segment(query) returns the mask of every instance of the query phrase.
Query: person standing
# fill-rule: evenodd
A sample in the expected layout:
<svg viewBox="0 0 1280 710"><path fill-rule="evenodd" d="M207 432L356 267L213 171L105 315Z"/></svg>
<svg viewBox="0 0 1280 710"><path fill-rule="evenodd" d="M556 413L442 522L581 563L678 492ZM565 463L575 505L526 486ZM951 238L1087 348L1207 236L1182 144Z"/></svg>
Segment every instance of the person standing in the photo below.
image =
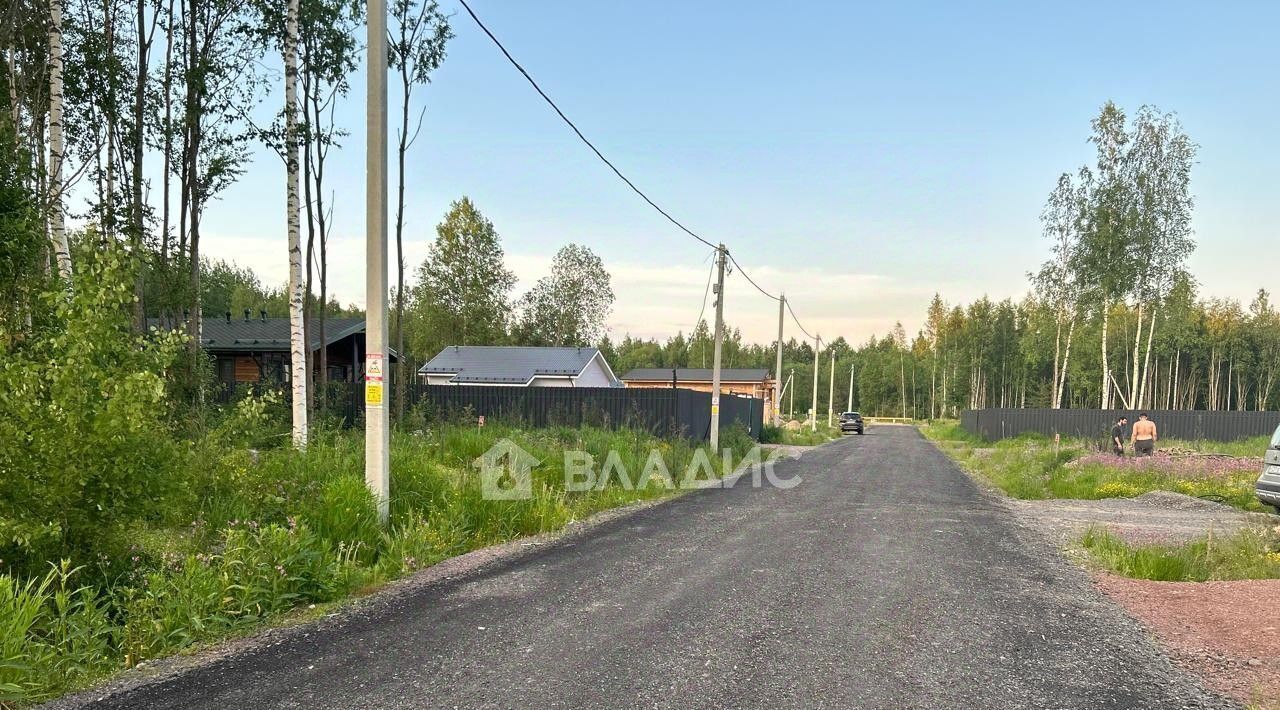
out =
<svg viewBox="0 0 1280 710"><path fill-rule="evenodd" d="M1125 427L1128 423L1127 417L1122 416L1117 419L1111 431L1111 443L1114 455L1119 456L1124 456L1124 449Z"/></svg>
<svg viewBox="0 0 1280 710"><path fill-rule="evenodd" d="M1132 431L1132 439L1136 456L1151 456L1154 452L1155 443L1158 438L1157 428L1155 423L1149 419L1148 414L1144 412L1139 414L1138 420L1134 425Z"/></svg>

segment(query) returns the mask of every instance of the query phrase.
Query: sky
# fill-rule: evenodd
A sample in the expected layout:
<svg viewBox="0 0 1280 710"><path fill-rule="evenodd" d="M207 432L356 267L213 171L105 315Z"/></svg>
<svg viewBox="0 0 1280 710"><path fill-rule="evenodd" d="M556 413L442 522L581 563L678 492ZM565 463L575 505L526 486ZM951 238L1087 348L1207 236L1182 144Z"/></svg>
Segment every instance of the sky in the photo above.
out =
<svg viewBox="0 0 1280 710"><path fill-rule="evenodd" d="M1058 175L1093 161L1088 122L1108 99L1132 113L1146 103L1175 113L1200 149L1192 180L1198 248L1189 261L1204 295L1249 300L1258 288L1275 285L1274 251L1279 223L1280 53L1274 42L1278 2L820 2L772 3L719 0L636 2L472 0L476 13L594 143L652 198L697 233L728 248L753 279L772 292L785 292L808 332L858 343L901 322L914 334L935 291L950 303L1025 295L1027 277L1049 254L1037 217ZM420 263L449 202L468 195L495 224L521 292L546 273L554 251L570 241L590 246L612 274L616 299L609 323L610 336L664 337L693 328L702 307L712 251L674 228L622 184L568 130L453 0L440 0L457 33L433 82L414 98L427 108L422 136L408 157L406 253L412 270ZM201 251L251 267L271 285L287 280L283 168L277 157L257 150L243 177L207 209ZM344 303L364 304L364 66L336 119L350 134L330 158L336 225L330 248L331 291ZM735 274L727 276L725 319L749 340L769 343L777 334L777 306ZM786 337L800 334L788 319Z"/></svg>

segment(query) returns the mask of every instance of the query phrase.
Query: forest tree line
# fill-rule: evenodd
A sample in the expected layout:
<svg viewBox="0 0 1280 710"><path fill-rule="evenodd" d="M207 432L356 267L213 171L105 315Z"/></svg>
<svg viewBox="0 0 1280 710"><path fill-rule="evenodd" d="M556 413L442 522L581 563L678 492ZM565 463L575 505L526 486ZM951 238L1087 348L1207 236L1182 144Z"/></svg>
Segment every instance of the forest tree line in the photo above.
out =
<svg viewBox="0 0 1280 710"><path fill-rule="evenodd" d="M850 406L870 414L921 417L955 416L962 409L998 407L1248 410L1280 410L1280 316L1269 292L1260 288L1248 303L1202 295L1186 264L1193 250L1191 171L1197 149L1174 116L1145 105L1132 118L1109 101L1091 123L1095 162L1059 177L1040 217L1050 256L1029 279L1029 293L1020 299L991 300L987 296L968 304L947 303L936 294L924 315L924 326L911 338L900 324L890 332L853 348L841 338L823 346L818 372L818 416ZM703 366L710 346L708 329L700 325L689 339L680 334L664 343L630 338L605 345L616 368ZM795 376L782 402L783 410L804 418L813 398L814 345L793 339L784 344L783 380ZM731 329L726 346L726 367L775 368L773 345L746 345Z"/></svg>

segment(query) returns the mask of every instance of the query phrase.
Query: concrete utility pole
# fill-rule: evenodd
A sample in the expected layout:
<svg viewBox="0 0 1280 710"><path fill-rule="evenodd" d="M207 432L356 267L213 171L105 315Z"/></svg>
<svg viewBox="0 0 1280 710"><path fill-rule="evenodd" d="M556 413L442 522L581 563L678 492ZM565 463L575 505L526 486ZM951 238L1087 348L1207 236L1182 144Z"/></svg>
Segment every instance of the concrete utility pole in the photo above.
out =
<svg viewBox="0 0 1280 710"><path fill-rule="evenodd" d="M718 452L720 415L721 363L723 336L724 274L727 253L724 246L719 244L717 254L717 282L715 288L716 299L715 324L711 402L711 415L709 439L712 452Z"/></svg>
<svg viewBox="0 0 1280 710"><path fill-rule="evenodd" d="M850 378L848 392L847 411L852 411L854 374L856 363L851 363L850 372Z"/></svg>
<svg viewBox="0 0 1280 710"><path fill-rule="evenodd" d="M836 353L833 347L831 354L830 376L829 385L828 410L828 426L832 426L833 422L834 400L834 389L835 367Z"/></svg>
<svg viewBox="0 0 1280 710"><path fill-rule="evenodd" d="M814 375L812 399L812 404L810 412L811 424L811 431L816 431L816 410L818 391L818 381L820 372L819 359L821 340L819 335L815 337L814 354L815 358L814 363Z"/></svg>
<svg viewBox="0 0 1280 710"><path fill-rule="evenodd" d="M388 318L387 313L388 284L387 231L387 93L386 0L369 0L367 6L367 63L366 224L366 380L365 421L366 425L365 470L366 482L374 496L380 521L385 524L389 513L389 430L383 378L387 347Z"/></svg>
<svg viewBox="0 0 1280 710"><path fill-rule="evenodd" d="M778 332L776 348L776 361L774 375L775 380L774 409L774 417L775 425L781 425L782 419L781 413L780 388L782 380L781 373L783 354L783 339L784 317L786 303L785 294L780 294L779 301L779 313Z"/></svg>

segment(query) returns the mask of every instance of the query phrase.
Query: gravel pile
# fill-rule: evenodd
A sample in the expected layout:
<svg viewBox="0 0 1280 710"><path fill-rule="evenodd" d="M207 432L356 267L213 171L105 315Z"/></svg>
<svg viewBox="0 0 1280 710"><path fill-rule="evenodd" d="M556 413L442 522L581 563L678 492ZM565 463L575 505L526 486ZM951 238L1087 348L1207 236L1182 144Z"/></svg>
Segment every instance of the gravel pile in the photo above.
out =
<svg viewBox="0 0 1280 710"><path fill-rule="evenodd" d="M1151 491L1132 498L1136 502L1161 509L1187 511L1203 511L1208 513L1233 511L1231 507L1213 500L1205 498L1198 498L1175 492L1165 491Z"/></svg>

